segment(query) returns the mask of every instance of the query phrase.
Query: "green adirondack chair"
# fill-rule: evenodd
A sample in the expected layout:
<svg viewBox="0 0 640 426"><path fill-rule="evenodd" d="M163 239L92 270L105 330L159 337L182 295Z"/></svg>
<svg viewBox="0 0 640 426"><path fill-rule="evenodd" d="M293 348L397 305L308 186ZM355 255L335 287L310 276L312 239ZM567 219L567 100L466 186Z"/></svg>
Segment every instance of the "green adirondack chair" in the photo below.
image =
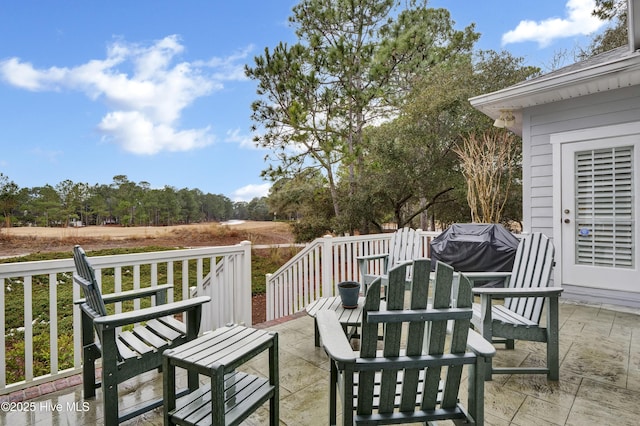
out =
<svg viewBox="0 0 640 426"><path fill-rule="evenodd" d="M410 263L414 260L421 257L421 239L418 231L411 228L405 227L395 232L392 237L389 244L389 251L385 253L362 256L357 256L358 265L361 277L361 285L364 292L366 293L368 287L376 278L381 277L383 289L388 281L388 271L393 268L403 263ZM374 267L376 262L381 262L380 268L377 272ZM406 279L411 280L411 272L410 268Z"/></svg>
<svg viewBox="0 0 640 426"><path fill-rule="evenodd" d="M551 274L554 263L554 248L552 243L544 234L534 233L523 238L517 249L512 272L469 272L464 274L472 281L484 281L494 279L505 279L504 288L474 288L473 293L480 296L480 304L473 304L474 314L472 321L474 328L480 332L486 340L496 343L504 343L507 349L514 349L514 340L522 340L546 343L547 367L494 367L490 365L486 372L487 380L491 380L492 374L547 374L549 380L559 380L559 298L563 289L559 287L549 287ZM546 303L546 324L541 323L542 312ZM492 303L496 299L504 303Z"/></svg>
<svg viewBox="0 0 640 426"><path fill-rule="evenodd" d="M96 280L94 271L83 249L79 246L74 246L74 259L76 271L73 276L73 281L82 288L84 298L75 302L81 309L82 343L83 347L83 386L85 398L95 397L96 389L102 387L104 422L107 426L116 425L162 405L162 398L156 399L137 409L121 414L118 408L118 385L124 381L148 371L161 368L162 362L162 354L165 349L175 347L197 337L199 331L203 304L210 301L209 297L204 296L173 303L166 303L166 294L171 285L164 285L112 294L103 296ZM107 314L106 304L137 299L154 296L156 306L118 314ZM96 383L95 360L102 358L102 366L101 382ZM188 379L190 388L197 388L197 374L191 374ZM181 313L187 317L184 322L177 320L173 316ZM134 325L131 331L122 331L120 327ZM94 340L97 333L98 341Z"/></svg>
<svg viewBox="0 0 640 426"><path fill-rule="evenodd" d="M343 425L362 424L391 424L423 422L451 419L457 424L484 424L484 368L496 349L470 328L472 309L471 285L461 276L457 294L453 295L457 301L457 307L451 308L453 269L442 263L437 263L433 293L433 306L427 304L429 289L430 259L424 259L413 262L412 285L410 291L405 291L406 263L390 270L386 308L382 308L379 295L381 279L373 281L366 296L363 317L360 352L353 351L333 311L318 312L318 323L322 344L330 359L330 424L336 425L337 393L341 395L343 411ZM466 409L459 401L464 365L468 366L468 396ZM405 301L405 294L410 294L410 300ZM448 334L448 321L452 332Z"/></svg>

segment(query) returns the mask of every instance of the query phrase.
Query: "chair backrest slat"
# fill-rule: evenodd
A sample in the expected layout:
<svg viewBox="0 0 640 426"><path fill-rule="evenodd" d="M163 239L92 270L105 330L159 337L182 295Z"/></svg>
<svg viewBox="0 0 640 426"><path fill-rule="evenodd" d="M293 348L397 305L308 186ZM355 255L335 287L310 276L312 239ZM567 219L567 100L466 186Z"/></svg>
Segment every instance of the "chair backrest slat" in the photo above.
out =
<svg viewBox="0 0 640 426"><path fill-rule="evenodd" d="M519 245L516 254L511 278L509 282L509 288L532 288L547 287L550 282L551 272L554 265L554 247L548 237L541 233L534 233L522 239ZM508 309L534 322L539 323L544 304L544 298L506 298L505 305Z"/></svg>
<svg viewBox="0 0 640 426"><path fill-rule="evenodd" d="M435 360L448 353L461 354L466 353L467 335L470 326L472 300L471 283L463 276L458 286L458 292L454 297L458 306L467 310L465 318L453 320L453 332L451 344L447 346L447 318L425 322L430 314L441 311L447 314L451 306L454 270L449 266L440 262L436 265L432 307L427 306L431 265L430 259L417 259L410 265L399 265L389 271L385 315L369 321L369 314L380 309L380 296L381 278L376 279L370 286L366 295L362 326L360 358L374 358L378 356L393 359L404 353L409 356L433 356ZM442 408L456 408L463 366L446 366L445 397L441 402L439 393L443 365L435 362L425 369L400 364L393 368L388 366L380 372L368 370L358 372L358 394L356 398L356 412L360 415L370 415L375 407L379 414L392 413L397 404L400 412L414 412L417 401L424 410L435 409L439 403ZM414 272L410 292L405 292L406 270L412 266ZM374 386L378 386L379 398L374 400ZM418 392L422 388L422 400L418 402ZM383 340L379 342L379 333L383 329ZM419 318L412 313L423 311ZM410 294L410 300L405 300L406 293ZM377 384L376 377L380 380Z"/></svg>
<svg viewBox="0 0 640 426"><path fill-rule="evenodd" d="M97 283L94 270L90 264L84 251L80 246L75 246L73 251L74 253L74 260L76 271L74 274L74 281L82 288L84 296L88 305L93 311L101 316L106 316L107 313L101 291Z"/></svg>
<svg viewBox="0 0 640 426"><path fill-rule="evenodd" d="M391 238L389 250L389 269L403 262L421 257L420 250L421 239L417 231L411 228L405 227L395 232Z"/></svg>
<svg viewBox="0 0 640 426"><path fill-rule="evenodd" d="M398 370L394 369L386 369L381 372L380 387L380 393L378 411L380 413L389 413L393 412L394 408ZM395 273L389 275L389 283L386 289L387 293L386 307L388 311L397 311L401 312L404 308L404 295L405 291L404 282L402 278L406 276L406 264L400 268L402 274ZM402 322L388 323L384 325L384 336L382 354L385 357L396 357L400 354L402 334Z"/></svg>
<svg viewBox="0 0 640 426"><path fill-rule="evenodd" d="M441 406L444 409L450 409L456 407L458 400L458 392L461 384L463 368L462 364L456 366L448 366ZM452 331L450 352L453 354L464 354L467 350L467 344L468 334L471 322L470 318L468 319L461 319L454 322ZM472 286L469 280L461 273L459 279L456 303L456 308L461 308L472 309L473 297L471 290Z"/></svg>
<svg viewBox="0 0 640 426"><path fill-rule="evenodd" d="M410 308L414 310L426 309L429 291L431 264L431 260L422 258L413 262L413 275L411 295ZM416 402L416 398L420 375L420 369L406 369L404 373L401 392L400 411L410 411L414 409ZM426 327L425 323L421 321L417 321L409 323L408 328L406 354L410 356L421 354L423 350Z"/></svg>
<svg viewBox="0 0 640 426"><path fill-rule="evenodd" d="M363 358L372 358L376 356L377 344L378 328L376 324L371 324L367 322L367 313L370 311L378 311L380 307L381 278L378 278L371 283L368 289L365 299L365 304L363 310L361 333L361 341L360 356ZM373 394L375 375L373 371L361 372L358 377L358 412L371 413L373 409Z"/></svg>
<svg viewBox="0 0 640 426"><path fill-rule="evenodd" d="M432 309L446 309L450 307L452 283L453 277L453 268L439 261L435 267L435 284L433 292L433 298ZM425 376L422 404L422 409L431 410L436 408L440 380L441 378L441 367L432 367L427 369ZM428 343L426 351L429 355L443 355L445 348L445 344L447 329L447 321L435 321L430 324Z"/></svg>

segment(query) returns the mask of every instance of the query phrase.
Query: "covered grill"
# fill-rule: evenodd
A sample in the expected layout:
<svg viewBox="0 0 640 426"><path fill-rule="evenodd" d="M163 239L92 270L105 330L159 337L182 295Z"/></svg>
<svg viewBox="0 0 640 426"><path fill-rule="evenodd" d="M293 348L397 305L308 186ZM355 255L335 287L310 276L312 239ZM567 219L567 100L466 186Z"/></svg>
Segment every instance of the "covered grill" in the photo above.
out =
<svg viewBox="0 0 640 426"><path fill-rule="evenodd" d="M519 241L516 237L503 226L498 224L455 224L451 226L431 242L431 258L451 265L456 271L477 272L485 271L494 272L508 272L512 270L515 254ZM497 285L496 281L484 285Z"/></svg>

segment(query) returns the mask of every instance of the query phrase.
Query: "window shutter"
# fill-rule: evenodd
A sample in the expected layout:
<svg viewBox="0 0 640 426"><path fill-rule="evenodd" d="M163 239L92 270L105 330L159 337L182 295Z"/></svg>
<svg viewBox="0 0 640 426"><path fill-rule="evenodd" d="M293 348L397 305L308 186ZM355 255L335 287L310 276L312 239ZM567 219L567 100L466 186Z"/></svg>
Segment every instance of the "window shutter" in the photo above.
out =
<svg viewBox="0 0 640 426"><path fill-rule="evenodd" d="M634 251L633 242L634 228L633 147L629 146L577 152L575 157L576 185L576 255L576 264L621 268L634 268Z"/></svg>

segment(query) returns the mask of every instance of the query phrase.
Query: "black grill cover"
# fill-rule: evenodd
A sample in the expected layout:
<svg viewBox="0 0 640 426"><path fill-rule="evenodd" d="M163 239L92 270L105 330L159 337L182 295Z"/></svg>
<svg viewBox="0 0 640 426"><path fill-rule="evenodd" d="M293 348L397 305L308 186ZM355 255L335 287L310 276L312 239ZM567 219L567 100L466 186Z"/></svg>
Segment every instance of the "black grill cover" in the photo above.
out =
<svg viewBox="0 0 640 426"><path fill-rule="evenodd" d="M472 224L455 224L451 226L431 242L431 260L439 260L452 266L456 271L471 272L487 271L494 272L498 271L510 272L513 266L515 254L519 240L503 226L498 224Z"/></svg>

